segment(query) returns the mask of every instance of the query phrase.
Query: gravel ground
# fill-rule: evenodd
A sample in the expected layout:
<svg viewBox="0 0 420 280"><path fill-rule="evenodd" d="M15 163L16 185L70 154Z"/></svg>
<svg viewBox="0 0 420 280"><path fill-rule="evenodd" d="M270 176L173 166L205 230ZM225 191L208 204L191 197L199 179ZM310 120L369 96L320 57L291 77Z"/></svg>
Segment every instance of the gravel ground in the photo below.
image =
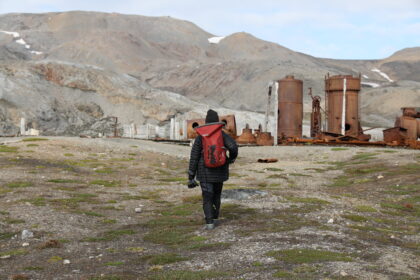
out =
<svg viewBox="0 0 420 280"><path fill-rule="evenodd" d="M231 178L224 186L232 195L243 190L252 195L239 201L234 195L223 200L220 225L213 231L204 231L199 189L186 189L185 182L190 147L180 145L128 139L89 139L60 137L0 139L0 165L0 279L275 279L419 279L419 233L420 151L383 148L309 146L241 147L239 159L231 168ZM257 163L257 158L278 158L277 163ZM29 230L34 236L22 239L22 230Z"/></svg>

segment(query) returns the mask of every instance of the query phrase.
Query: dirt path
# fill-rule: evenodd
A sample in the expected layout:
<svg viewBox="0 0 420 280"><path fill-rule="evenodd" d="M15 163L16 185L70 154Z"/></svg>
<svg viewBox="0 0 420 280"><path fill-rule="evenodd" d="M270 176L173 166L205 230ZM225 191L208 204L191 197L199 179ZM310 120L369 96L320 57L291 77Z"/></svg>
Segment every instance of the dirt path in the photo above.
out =
<svg viewBox="0 0 420 280"><path fill-rule="evenodd" d="M23 141L0 145L0 279L250 279L415 279L419 273L420 151L378 148L301 146L297 147L241 147L239 160L231 167L231 178L225 185L221 224L213 231L204 231L199 189L188 190L185 185L186 172L190 147L128 139L88 139L56 137L52 138L27 138ZM280 162L267 164L256 163L256 158L278 158ZM22 239L22 230L33 232L33 237Z"/></svg>

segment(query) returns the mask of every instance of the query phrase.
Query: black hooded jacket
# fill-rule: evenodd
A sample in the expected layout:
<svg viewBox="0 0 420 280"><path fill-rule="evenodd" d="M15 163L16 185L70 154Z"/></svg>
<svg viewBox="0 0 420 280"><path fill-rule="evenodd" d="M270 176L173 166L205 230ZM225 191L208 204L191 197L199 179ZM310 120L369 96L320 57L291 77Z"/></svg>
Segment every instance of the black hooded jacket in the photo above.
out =
<svg viewBox="0 0 420 280"><path fill-rule="evenodd" d="M234 139L233 139L228 135L224 132L222 132L224 143L224 145L229 152L227 161L223 166L215 168L209 168L205 166L204 161L202 143L202 136L197 136L191 151L189 167L188 176L189 174L189 179L193 179L197 175L196 179L201 182L209 182L214 183L219 182L223 182L229 179L229 164L234 162L238 154L238 147Z"/></svg>

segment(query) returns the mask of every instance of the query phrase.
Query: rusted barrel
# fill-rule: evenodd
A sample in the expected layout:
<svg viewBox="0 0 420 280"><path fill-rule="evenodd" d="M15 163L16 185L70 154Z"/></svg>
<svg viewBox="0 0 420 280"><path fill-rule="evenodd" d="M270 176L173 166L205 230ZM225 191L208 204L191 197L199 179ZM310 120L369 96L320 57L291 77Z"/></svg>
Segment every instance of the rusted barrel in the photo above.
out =
<svg viewBox="0 0 420 280"><path fill-rule="evenodd" d="M328 118L327 126L328 124L327 131L338 134L343 134L348 136L357 137L359 136L359 102L360 78L349 75L335 75L337 76L332 76L325 79L325 87L327 103L327 120ZM345 92L345 112L343 113L343 101L344 90ZM343 123L342 121L344 115L345 120L343 129Z"/></svg>
<svg viewBox="0 0 420 280"><path fill-rule="evenodd" d="M278 90L278 136L281 138L301 138L302 136L303 105L303 84L302 80L294 79L294 76L289 75L284 78L278 81L279 85Z"/></svg>

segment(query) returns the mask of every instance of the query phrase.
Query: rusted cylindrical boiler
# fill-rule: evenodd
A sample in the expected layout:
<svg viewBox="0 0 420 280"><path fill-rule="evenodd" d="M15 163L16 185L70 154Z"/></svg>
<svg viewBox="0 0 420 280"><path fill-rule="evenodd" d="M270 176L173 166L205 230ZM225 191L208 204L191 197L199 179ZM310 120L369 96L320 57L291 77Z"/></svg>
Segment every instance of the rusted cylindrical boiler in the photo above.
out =
<svg viewBox="0 0 420 280"><path fill-rule="evenodd" d="M225 115L219 117L219 121L225 123L223 130L234 139L237 137L237 132L235 115ZM197 119L187 120L187 138L189 139L193 139L198 136L197 135L195 128L197 127L205 124L205 120L204 118L202 119Z"/></svg>
<svg viewBox="0 0 420 280"><path fill-rule="evenodd" d="M193 139L197 137L198 135L195 130L196 127L200 126L205 124L205 119L193 119L191 120L187 120L187 139Z"/></svg>
<svg viewBox="0 0 420 280"><path fill-rule="evenodd" d="M225 123L225 127L223 129L225 132L233 138L235 139L237 136L236 120L235 115L226 115L224 116L220 116L220 122L221 122Z"/></svg>
<svg viewBox="0 0 420 280"><path fill-rule="evenodd" d="M278 137L283 138L302 138L303 105L303 84L302 80L298 80L294 78L294 76L289 75L284 78L278 81L279 86L278 87Z"/></svg>
<svg viewBox="0 0 420 280"><path fill-rule="evenodd" d="M359 135L359 105L358 101L360 88L360 77L354 77L351 75L335 75L337 76L326 77L325 81L325 85L327 108L327 131L338 134L342 134L347 136L358 137Z"/></svg>

